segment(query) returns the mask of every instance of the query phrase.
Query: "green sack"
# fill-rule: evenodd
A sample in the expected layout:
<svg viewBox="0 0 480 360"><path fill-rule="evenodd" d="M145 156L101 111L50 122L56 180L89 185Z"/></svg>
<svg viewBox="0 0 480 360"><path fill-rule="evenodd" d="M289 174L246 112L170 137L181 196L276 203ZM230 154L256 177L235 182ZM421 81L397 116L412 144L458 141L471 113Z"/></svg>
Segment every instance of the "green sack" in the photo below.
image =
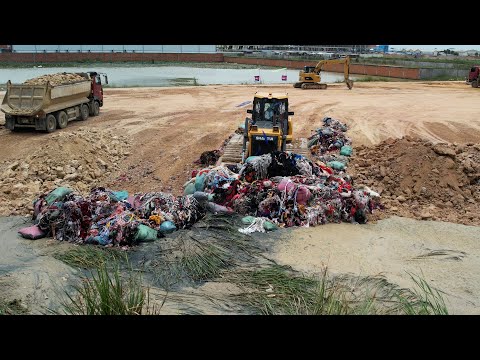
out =
<svg viewBox="0 0 480 360"><path fill-rule="evenodd" d="M72 192L72 190L68 188L64 187L58 187L47 195L45 199L48 205L50 205L55 202L63 200L64 197Z"/></svg>
<svg viewBox="0 0 480 360"><path fill-rule="evenodd" d="M265 221L263 225L264 229L267 231L272 231L278 229L277 225L271 222L267 221Z"/></svg>
<svg viewBox="0 0 480 360"><path fill-rule="evenodd" d="M137 229L137 233L134 238L134 241L141 242L146 242L153 241L157 239L157 231L145 225L141 224L140 224Z"/></svg>
<svg viewBox="0 0 480 360"><path fill-rule="evenodd" d="M120 191L112 191L109 196L114 201L122 201L127 199L128 197L128 192L124 190Z"/></svg>
<svg viewBox="0 0 480 360"><path fill-rule="evenodd" d="M184 191L184 195L189 195L194 194L196 190L195 183L191 182L185 187Z"/></svg>
<svg viewBox="0 0 480 360"><path fill-rule="evenodd" d="M338 170L344 170L345 168L345 164L341 162L337 161L331 161L327 163L327 166L333 169Z"/></svg>
<svg viewBox="0 0 480 360"><path fill-rule="evenodd" d="M352 147L347 145L346 145L342 147L340 151L340 155L349 156L351 156L353 151Z"/></svg>
<svg viewBox="0 0 480 360"><path fill-rule="evenodd" d="M205 182L205 178L206 174L204 173L200 175L198 175L196 176L195 183L195 187L196 191L203 191L205 187L204 182Z"/></svg>
<svg viewBox="0 0 480 360"><path fill-rule="evenodd" d="M176 227L174 223L170 221L164 221L160 226L160 230L162 233L166 233L168 234L174 232L176 229Z"/></svg>
<svg viewBox="0 0 480 360"><path fill-rule="evenodd" d="M243 224L250 225L254 222L256 218L252 216L245 216L247 217L243 217L241 221L242 221Z"/></svg>

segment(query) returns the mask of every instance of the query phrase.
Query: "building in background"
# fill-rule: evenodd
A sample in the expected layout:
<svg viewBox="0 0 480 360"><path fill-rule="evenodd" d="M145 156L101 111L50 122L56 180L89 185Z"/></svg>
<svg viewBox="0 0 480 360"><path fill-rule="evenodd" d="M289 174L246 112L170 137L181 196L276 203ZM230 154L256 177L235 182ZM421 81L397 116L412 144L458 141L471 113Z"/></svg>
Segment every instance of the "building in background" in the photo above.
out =
<svg viewBox="0 0 480 360"><path fill-rule="evenodd" d="M370 51L372 51L380 53L388 53L389 51L389 45L376 45L375 47L370 49Z"/></svg>
<svg viewBox="0 0 480 360"><path fill-rule="evenodd" d="M240 52L269 51L292 52L319 52L342 53L367 53L371 47L375 47L375 45L218 45L217 48L219 52Z"/></svg>

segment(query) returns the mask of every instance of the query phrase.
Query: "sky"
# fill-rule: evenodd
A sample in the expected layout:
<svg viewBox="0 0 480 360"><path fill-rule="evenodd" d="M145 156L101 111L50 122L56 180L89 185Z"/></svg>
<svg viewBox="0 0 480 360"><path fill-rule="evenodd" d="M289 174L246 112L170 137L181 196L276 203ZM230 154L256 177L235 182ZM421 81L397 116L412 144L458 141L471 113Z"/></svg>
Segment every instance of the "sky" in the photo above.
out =
<svg viewBox="0 0 480 360"><path fill-rule="evenodd" d="M440 51L441 50L451 49L452 50L469 50L473 49L475 50L480 49L480 45L389 45L389 47L390 51L393 47L395 50L408 49L414 49L414 50L418 49L424 51L433 51L436 49L435 48Z"/></svg>

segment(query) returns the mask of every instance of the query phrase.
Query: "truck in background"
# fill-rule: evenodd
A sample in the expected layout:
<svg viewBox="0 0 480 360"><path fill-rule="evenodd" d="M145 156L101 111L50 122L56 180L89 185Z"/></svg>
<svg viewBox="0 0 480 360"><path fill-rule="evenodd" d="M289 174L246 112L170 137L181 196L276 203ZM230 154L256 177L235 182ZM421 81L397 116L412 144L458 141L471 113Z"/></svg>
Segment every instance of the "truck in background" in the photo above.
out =
<svg viewBox="0 0 480 360"><path fill-rule="evenodd" d="M100 75L104 76L105 84L109 84L107 74L92 72L75 73L80 80L72 83L56 85L52 85L49 81L42 84L13 84L8 80L7 89L0 110L5 113L5 127L13 131L22 128L33 128L51 133L58 128L65 128L70 120L86 120L90 116L97 116L103 104L103 89Z"/></svg>
<svg viewBox="0 0 480 360"><path fill-rule="evenodd" d="M471 85L473 88L477 88L479 86L479 82L480 66L473 66L470 70L468 76L467 80L466 78L466 83Z"/></svg>

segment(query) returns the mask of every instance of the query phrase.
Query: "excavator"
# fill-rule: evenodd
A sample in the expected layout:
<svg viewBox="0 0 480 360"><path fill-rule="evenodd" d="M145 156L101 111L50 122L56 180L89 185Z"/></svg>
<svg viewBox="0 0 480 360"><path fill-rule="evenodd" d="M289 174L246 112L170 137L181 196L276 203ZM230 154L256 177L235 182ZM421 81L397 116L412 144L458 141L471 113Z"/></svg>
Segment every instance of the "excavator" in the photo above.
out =
<svg viewBox="0 0 480 360"><path fill-rule="evenodd" d="M309 89L327 89L327 83L320 83L321 80L320 73L325 65L330 64L344 64L344 76L345 82L349 90L353 87L353 81L349 79L350 62L350 58L351 57L347 56L343 58L324 60L319 61L315 67L311 66L305 66L303 70L300 71L299 76L299 81L294 84L294 88Z"/></svg>
<svg viewBox="0 0 480 360"><path fill-rule="evenodd" d="M289 111L288 94L284 93L270 93L256 92L254 96L253 105L253 109L248 109L247 112L252 117L246 117L243 130L243 134L234 134L225 147L220 163L232 164L244 163L249 156L258 156L269 153L273 151L292 151L304 155L308 155L308 149L302 145L295 149L293 143L299 143L293 139L293 125L290 116L295 114L293 111Z"/></svg>

